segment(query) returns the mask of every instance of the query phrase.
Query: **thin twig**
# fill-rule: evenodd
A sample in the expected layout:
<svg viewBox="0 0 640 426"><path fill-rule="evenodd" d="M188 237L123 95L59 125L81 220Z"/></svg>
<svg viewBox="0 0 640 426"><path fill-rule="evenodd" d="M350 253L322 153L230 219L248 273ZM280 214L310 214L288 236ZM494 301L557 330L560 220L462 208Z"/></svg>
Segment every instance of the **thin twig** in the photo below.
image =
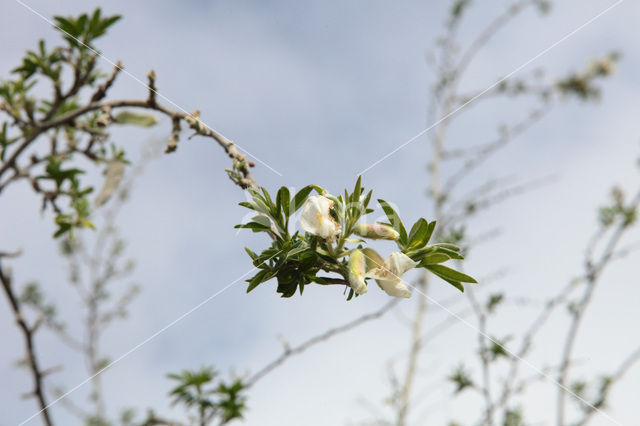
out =
<svg viewBox="0 0 640 426"><path fill-rule="evenodd" d="M379 309L342 325L328 330L321 334L313 337L307 340L301 344L293 348L286 348L284 353L258 371L245 381L245 387L248 388L252 386L258 381L285 362L288 358L301 353L313 346L321 342L328 340L337 335L348 331L366 322L379 318L396 306L400 299L393 299L385 304Z"/></svg>
<svg viewBox="0 0 640 426"><path fill-rule="evenodd" d="M28 365L32 375L34 387L33 394L37 399L40 407L40 413L46 426L51 426L52 422L48 408L43 384L44 374L39 365L35 350L34 334L35 328L27 324L24 314L21 309L20 303L16 295L12 286L11 274L3 269L0 257L0 281L13 312L14 318L23 335L25 343L28 361Z"/></svg>
<svg viewBox="0 0 640 426"><path fill-rule="evenodd" d="M602 273L616 252L616 248L622 237L629 228L629 223L623 221L617 225L607 242L600 258L596 261L589 257L585 261L585 273L586 285L583 294L577 303L573 305L571 320L562 353L560 370L557 379L558 385L556 426L564 426L565 418L566 395L564 390L568 377L570 365L570 361L573 350L584 315L589 306ZM638 191L629 205L635 208L640 204L640 191ZM593 250L587 250L587 254L593 253Z"/></svg>

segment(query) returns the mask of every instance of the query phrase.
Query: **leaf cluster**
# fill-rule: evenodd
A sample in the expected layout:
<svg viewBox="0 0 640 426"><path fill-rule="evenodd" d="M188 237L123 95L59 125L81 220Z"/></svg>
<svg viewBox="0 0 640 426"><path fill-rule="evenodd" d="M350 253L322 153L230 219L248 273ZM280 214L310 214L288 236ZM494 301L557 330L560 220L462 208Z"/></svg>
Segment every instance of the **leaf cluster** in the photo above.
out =
<svg viewBox="0 0 640 426"><path fill-rule="evenodd" d="M200 419L202 424L208 424L214 419L219 419L224 423L234 419L241 419L246 409L246 399L244 395L245 385L240 379L234 379L228 383L218 378L217 372L212 367L204 367L198 370L184 370L179 373L168 374L168 378L179 383L169 392L172 399L172 405L181 405L188 409L193 410Z"/></svg>
<svg viewBox="0 0 640 426"><path fill-rule="evenodd" d="M634 203L627 203L624 192L618 187L614 187L611 193L611 201L608 205L600 207L598 214L598 217L601 227L608 228L619 222L624 227L631 226L637 220L637 209Z"/></svg>
<svg viewBox="0 0 640 426"><path fill-rule="evenodd" d="M278 281L277 292L284 297L291 297L298 289L301 295L305 285L312 283L323 285L338 284L349 285L348 259L353 249L362 249L366 244L365 240L351 238L356 226L363 217L375 210L369 208L372 196L372 190L366 192L359 177L352 191L345 190L343 194L336 196L330 194L323 188L316 185L308 185L292 196L287 187L280 187L274 200L266 189L254 190L249 188L250 200L238 204L257 213L248 223L236 225L236 228L250 229L254 232L263 232L269 235L273 241L270 247L258 254L249 249L245 249L251 258L255 267L259 269L258 273L248 280L248 293L260 284L274 278ZM464 292L463 283L476 283L475 279L463 273L443 265L446 261L463 259L459 247L454 244L440 242L427 247L437 224L421 218L407 231L399 215L389 203L382 199L377 199L389 222L381 224L392 228L399 236L396 241L399 250L417 263L417 267L426 269ZM289 230L292 218L304 205L313 191L333 202L330 212L331 217L340 225L340 234L334 242L306 232L302 234L298 232L291 234ZM317 275L322 272L337 274L340 278ZM348 299L355 295L351 288ZM351 243L356 247L347 247Z"/></svg>

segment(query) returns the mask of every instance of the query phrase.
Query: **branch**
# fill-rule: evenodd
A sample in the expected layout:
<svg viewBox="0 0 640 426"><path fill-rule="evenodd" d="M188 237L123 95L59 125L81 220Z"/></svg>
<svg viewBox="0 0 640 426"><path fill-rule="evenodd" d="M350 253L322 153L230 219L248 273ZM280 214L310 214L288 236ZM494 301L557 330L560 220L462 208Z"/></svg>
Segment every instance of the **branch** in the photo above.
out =
<svg viewBox="0 0 640 426"><path fill-rule="evenodd" d="M37 397L40 408L40 413L46 426L52 426L52 422L50 416L43 386L43 381L45 373L40 369L35 352L34 336L35 327L31 327L27 324L18 299L13 289L10 272L5 272L0 262L0 281L11 306L14 316L16 322L23 335L26 347L27 356L29 363L29 367L32 375L34 386L33 394Z"/></svg>
<svg viewBox="0 0 640 426"><path fill-rule="evenodd" d="M561 358L561 365L557 380L559 384L557 398L557 413L556 422L557 426L564 426L566 397L564 389L568 378L570 363L570 359L580 326L585 313L590 303L602 272L615 255L617 246L625 232L629 229L630 224L625 221L618 224L607 242L599 260L595 263L588 255L594 251L591 249L587 249L588 256L585 262L586 287L580 299L573 307L571 321L567 334ZM636 208L640 203L640 191L638 191L630 205Z"/></svg>
<svg viewBox="0 0 640 426"><path fill-rule="evenodd" d="M93 99L99 99L103 96L100 89L92 96L92 101L86 105L59 117L33 122L33 128L24 137L23 141L12 153L0 168L0 178L10 169L17 169L17 160L22 153L26 149L40 136L48 130L68 126L75 127L77 119L88 113L96 111L105 111L109 112L121 108L140 108L160 112L173 120L172 135L166 152L173 152L176 147L175 137L180 121L185 121L196 135L212 138L222 147L233 162L233 171L230 175L232 181L244 189L258 186L251 174L250 168L254 167L254 163L247 160L245 155L240 153L237 149L235 143L202 122L199 116L199 110L189 114L171 109L156 102L155 93L156 95L155 73L151 72L148 75L149 83L149 97L144 100L129 100L95 101ZM117 73L115 70L109 80L103 85L106 92L112 83Z"/></svg>
<svg viewBox="0 0 640 426"><path fill-rule="evenodd" d="M531 350L534 338L548 320L555 309L566 301L568 297L578 283L575 279L568 284L554 297L548 300L538 316L535 319L524 334L519 348L510 359L510 363L509 372L505 381L501 395L496 403L496 407L502 407L506 405L510 398L515 392L517 387L516 384L519 373L519 367L522 360Z"/></svg>
<svg viewBox="0 0 640 426"><path fill-rule="evenodd" d="M550 113L551 109L549 105L545 105L532 111L527 117L507 130L503 132L498 138L491 142L481 145L483 148L473 157L467 160L460 169L451 176L446 183L444 193L450 193L456 185L474 169L487 160L497 151L505 146L518 136L522 134L543 118L545 116Z"/></svg>
<svg viewBox="0 0 640 426"><path fill-rule="evenodd" d="M448 226L458 221L468 218L479 211L485 209L492 207L497 204L517 196L519 196L543 186L556 180L556 176L550 175L539 178L530 180L526 182L505 187L487 195L476 201L472 200L472 196L452 204L450 212L445 216L448 219L441 221L444 226Z"/></svg>
<svg viewBox="0 0 640 426"><path fill-rule="evenodd" d="M495 407L493 401L491 385L491 368L487 345L487 313L485 308L481 306L475 296L473 289L469 288L467 292L470 303L478 322L477 336L482 370L483 383L481 391L485 401L485 411L483 423L489 426L493 426L494 422L494 415Z"/></svg>
<svg viewBox="0 0 640 426"><path fill-rule="evenodd" d="M534 4L534 0L519 0L511 5L504 13L500 15L491 22L469 46L462 55L461 58L456 67L456 78L459 78L466 70L475 56L490 39L496 34L508 23L530 4Z"/></svg>
<svg viewBox="0 0 640 426"><path fill-rule="evenodd" d="M261 369L249 378L245 383L245 388L249 388L265 376L285 362L288 358L301 353L313 346L319 343L327 340L339 334L343 333L371 320L378 319L397 305L400 299L393 299L384 305L379 309L342 325L328 330L321 334L311 338L294 348L286 348L284 353Z"/></svg>
<svg viewBox="0 0 640 426"><path fill-rule="evenodd" d="M398 393L398 408L396 422L397 426L405 426L409 410L409 406L411 401L411 392L418 365L418 359L423 342L422 335L422 323L426 314L427 302L427 297L420 297L418 300L418 305L412 328L412 339L410 347L409 358L404 380L402 387ZM422 276L421 281L419 285L423 293L426 293L428 285L428 276L426 272Z"/></svg>
<svg viewBox="0 0 640 426"><path fill-rule="evenodd" d="M607 383L602 390L599 396L599 404L595 405L603 405L607 399L610 392L613 387L613 385L620 381L623 377L634 364L640 360L640 347L638 347L621 363L613 375L607 378ZM583 418L574 425L576 426L582 426L586 425L597 411L589 406L590 409L585 413Z"/></svg>

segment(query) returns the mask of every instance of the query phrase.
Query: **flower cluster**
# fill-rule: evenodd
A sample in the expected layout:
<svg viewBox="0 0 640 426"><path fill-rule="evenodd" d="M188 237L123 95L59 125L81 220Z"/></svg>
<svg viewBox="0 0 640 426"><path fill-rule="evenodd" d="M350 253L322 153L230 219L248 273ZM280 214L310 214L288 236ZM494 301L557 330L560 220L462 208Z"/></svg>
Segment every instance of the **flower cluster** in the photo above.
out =
<svg viewBox="0 0 640 426"><path fill-rule="evenodd" d="M309 185L292 196L288 188L282 187L278 190L275 202L263 187L260 191L250 190L251 200L239 204L258 213L249 222L235 226L269 234L273 241L270 247L258 254L246 249L259 272L249 280L248 293L260 284L274 278L278 281L277 291L284 297L290 297L298 290L302 293L305 285L312 283L323 285L339 284L349 287L349 299L367 292L369 279L373 279L384 292L391 296L408 298L412 295L409 287L402 279L403 274L414 268L425 268L463 292L463 283L476 283L472 277L443 265L445 261L463 259L459 248L453 244L439 243L427 246L434 232L436 223L421 218L413 225L408 233L396 211L384 199L377 200L389 221L371 224L363 221L363 217L373 212L369 207L372 191L365 194L359 177L352 192L345 191L343 195L335 196L316 185ZM396 242L398 250L391 252L385 260L373 249L368 247L365 239L388 240ZM302 209L299 220L300 227L304 234L297 231L291 235L289 231L289 222L298 209ZM319 276L323 272L330 276ZM318 195L311 195L314 190Z"/></svg>

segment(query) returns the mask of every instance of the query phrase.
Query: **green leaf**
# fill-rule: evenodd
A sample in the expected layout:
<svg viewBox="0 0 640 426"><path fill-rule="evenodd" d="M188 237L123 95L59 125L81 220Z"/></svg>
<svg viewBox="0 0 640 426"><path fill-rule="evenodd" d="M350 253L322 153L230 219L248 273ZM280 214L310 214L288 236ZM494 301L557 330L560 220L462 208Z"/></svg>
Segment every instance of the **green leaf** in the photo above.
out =
<svg viewBox="0 0 640 426"><path fill-rule="evenodd" d="M429 235L429 224L424 218L420 218L412 227L408 237L408 250L424 247L427 243Z"/></svg>
<svg viewBox="0 0 640 426"><path fill-rule="evenodd" d="M351 289L350 287L348 296L346 300L349 301L352 299L355 293L352 287Z"/></svg>
<svg viewBox="0 0 640 426"><path fill-rule="evenodd" d="M443 277L441 277L442 279L453 286L461 292L465 293L464 292L464 286L460 282L453 280L448 279Z"/></svg>
<svg viewBox="0 0 640 426"><path fill-rule="evenodd" d="M365 197L362 204L365 207L365 214L368 214L369 212L368 210L371 212L373 211L372 209L366 209L367 208L371 198L373 190L370 190Z"/></svg>
<svg viewBox="0 0 640 426"><path fill-rule="evenodd" d="M439 247L457 252L460 252L461 249L456 245L455 244L447 243L437 243L432 246L434 247Z"/></svg>
<svg viewBox="0 0 640 426"><path fill-rule="evenodd" d="M114 15L114 16L103 19L100 24L99 27L94 34L94 37L98 37L104 34L109 27L122 18L122 16L120 15Z"/></svg>
<svg viewBox="0 0 640 426"><path fill-rule="evenodd" d="M97 8L94 12L90 20L89 24L88 29L91 34L95 34L98 31L101 20L101 9Z"/></svg>
<svg viewBox="0 0 640 426"><path fill-rule="evenodd" d="M258 257L258 255L254 252L248 248L246 247L244 248L247 253L251 258L251 259L255 261Z"/></svg>
<svg viewBox="0 0 640 426"><path fill-rule="evenodd" d="M425 244L427 244L430 240L432 236L436 226L436 221L433 221L428 224L428 227L426 235L424 237Z"/></svg>
<svg viewBox="0 0 640 426"><path fill-rule="evenodd" d="M451 280L468 283L478 283L475 279L470 276L463 273L450 268L443 265L428 265L427 269L442 278L446 278Z"/></svg>
<svg viewBox="0 0 640 426"><path fill-rule="evenodd" d="M303 188L295 194L293 201L294 205L293 213L294 212L295 212L300 208L301 208L311 192L314 188L312 185L310 185Z"/></svg>
<svg viewBox="0 0 640 426"><path fill-rule="evenodd" d="M257 273L254 277L249 280L248 279L249 285L247 289L246 292L247 293L251 292L254 289L260 284L265 281L265 278L270 271L265 269Z"/></svg>
<svg viewBox="0 0 640 426"><path fill-rule="evenodd" d="M249 189L249 193L250 193L253 199L253 210L269 215L271 214L271 208L267 204L265 199L256 191L252 189Z"/></svg>
<svg viewBox="0 0 640 426"><path fill-rule="evenodd" d="M61 16L55 16L54 19L56 21L57 25L55 28L73 37L78 37L80 34L80 32L70 20Z"/></svg>
<svg viewBox="0 0 640 426"><path fill-rule="evenodd" d="M423 265L430 265L442 263L447 261L451 259L447 254L434 252L429 254L428 254L423 257L421 263Z"/></svg>
<svg viewBox="0 0 640 426"><path fill-rule="evenodd" d="M276 198L276 204L279 210L283 212L287 219L292 213L290 210L290 194L289 190L286 186L282 186L278 191Z"/></svg>
<svg viewBox="0 0 640 426"><path fill-rule="evenodd" d="M462 255L456 251L455 251L441 247L433 246L428 246L430 247L423 248L413 252L409 253L412 258L417 261L421 260L425 255L433 253L441 253L447 255L450 259L461 260L465 258Z"/></svg>
<svg viewBox="0 0 640 426"><path fill-rule="evenodd" d="M391 226L400 234L399 242L400 242L402 246L406 246L408 238L406 230L399 216L391 206L385 201L379 198L378 201L390 222Z"/></svg>
<svg viewBox="0 0 640 426"><path fill-rule="evenodd" d="M255 205L249 202L244 201L244 202L237 203L239 204L239 205L252 210L257 210Z"/></svg>
<svg viewBox="0 0 640 426"><path fill-rule="evenodd" d="M358 202L362 191L361 182L361 177L363 176L358 176L354 189L351 196L351 202Z"/></svg>
<svg viewBox="0 0 640 426"><path fill-rule="evenodd" d="M234 228L239 229L237 228L244 229L251 229L255 231L256 232L265 231L269 231L271 227L265 225L261 223L253 222L248 222L250 223L234 225Z"/></svg>
<svg viewBox="0 0 640 426"><path fill-rule="evenodd" d="M145 114L128 111L123 111L114 117L114 123L128 125L135 125L145 127L150 127L157 124L157 120L155 116L149 114Z"/></svg>
<svg viewBox="0 0 640 426"><path fill-rule="evenodd" d="M263 194L262 196L256 191L254 194L254 200L261 200L268 209L267 214L271 217L275 219L279 217L279 211L276 205L273 201L269 193L264 187L259 187Z"/></svg>
<svg viewBox="0 0 640 426"><path fill-rule="evenodd" d="M294 295L298 287L299 279L299 275L293 271L284 271L277 275L278 284L277 288L277 292L281 293L281 297L286 298L290 297Z"/></svg>

